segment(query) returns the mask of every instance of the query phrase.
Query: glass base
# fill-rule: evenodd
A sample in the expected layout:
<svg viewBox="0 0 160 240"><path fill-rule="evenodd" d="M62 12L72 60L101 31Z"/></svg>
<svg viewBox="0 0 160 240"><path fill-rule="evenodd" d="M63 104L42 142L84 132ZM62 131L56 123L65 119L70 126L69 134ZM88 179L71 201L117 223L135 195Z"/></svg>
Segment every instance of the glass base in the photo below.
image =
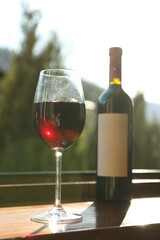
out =
<svg viewBox="0 0 160 240"><path fill-rule="evenodd" d="M56 224L63 223L63 224L81 222L82 220L82 216L79 214L66 213L63 208L57 208L55 207L50 211L39 214L36 215L32 217L32 220L36 222L47 224L48 223L58 223Z"/></svg>

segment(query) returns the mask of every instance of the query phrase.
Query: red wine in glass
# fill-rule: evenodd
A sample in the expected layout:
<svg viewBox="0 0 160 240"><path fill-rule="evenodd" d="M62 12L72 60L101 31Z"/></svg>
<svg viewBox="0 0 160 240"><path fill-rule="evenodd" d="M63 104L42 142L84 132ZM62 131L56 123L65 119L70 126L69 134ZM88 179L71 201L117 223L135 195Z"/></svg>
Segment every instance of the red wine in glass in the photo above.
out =
<svg viewBox="0 0 160 240"><path fill-rule="evenodd" d="M84 103L74 102L37 102L39 103L34 103L33 108L33 116L34 126L36 131L52 150L54 150L57 148L66 149L74 143L78 138L83 130L85 121L85 105Z"/></svg>

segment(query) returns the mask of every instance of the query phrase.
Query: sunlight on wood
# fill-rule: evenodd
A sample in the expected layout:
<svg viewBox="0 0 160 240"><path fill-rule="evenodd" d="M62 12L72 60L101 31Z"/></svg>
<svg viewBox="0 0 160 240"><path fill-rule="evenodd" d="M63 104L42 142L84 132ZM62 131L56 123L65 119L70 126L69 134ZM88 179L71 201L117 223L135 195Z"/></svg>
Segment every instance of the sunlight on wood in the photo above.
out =
<svg viewBox="0 0 160 240"><path fill-rule="evenodd" d="M75 206L78 206L78 208L76 208L76 212L77 214L81 214L89 207L94 203L92 201L88 201L90 202L80 203L77 205L77 203L71 205L73 205L73 207L72 207L68 205L68 207L66 204L65 208L65 211L71 213L75 213ZM50 233L65 232L66 230L66 226L69 224L60 224L50 223L49 226Z"/></svg>
<svg viewBox="0 0 160 240"><path fill-rule="evenodd" d="M160 223L160 217L159 219L160 213L159 198L147 198L143 199L143 198L141 199L133 199L124 219L121 225L122 226L136 225L140 225L151 224Z"/></svg>

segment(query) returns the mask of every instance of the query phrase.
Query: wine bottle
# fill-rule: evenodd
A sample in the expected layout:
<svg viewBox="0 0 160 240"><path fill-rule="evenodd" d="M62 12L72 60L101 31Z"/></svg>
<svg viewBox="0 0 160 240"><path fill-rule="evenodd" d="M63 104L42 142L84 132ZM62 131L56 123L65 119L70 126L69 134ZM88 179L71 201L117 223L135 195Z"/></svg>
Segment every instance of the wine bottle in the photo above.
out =
<svg viewBox="0 0 160 240"><path fill-rule="evenodd" d="M128 95L123 91L121 83L121 63L122 49L117 47L113 48L110 48L109 52L110 56L110 70L109 85L108 89L101 94L98 101L98 131L97 176L97 199L100 201L130 201L132 197L132 145L133 119L133 110L132 101Z"/></svg>

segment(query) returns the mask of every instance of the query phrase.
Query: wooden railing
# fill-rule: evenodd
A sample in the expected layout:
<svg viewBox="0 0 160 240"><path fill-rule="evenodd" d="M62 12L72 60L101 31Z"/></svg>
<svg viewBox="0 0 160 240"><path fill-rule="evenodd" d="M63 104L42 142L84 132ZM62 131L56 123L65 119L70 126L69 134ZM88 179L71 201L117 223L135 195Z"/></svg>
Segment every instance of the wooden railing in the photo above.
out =
<svg viewBox="0 0 160 240"><path fill-rule="evenodd" d="M55 172L22 172L18 173L0 173L0 206L6 206L38 204L47 204L54 203L54 196L55 176ZM96 171L73 171L69 172L62 172L62 202L92 201L96 200ZM133 197L145 197L160 196L160 170L133 170Z"/></svg>

